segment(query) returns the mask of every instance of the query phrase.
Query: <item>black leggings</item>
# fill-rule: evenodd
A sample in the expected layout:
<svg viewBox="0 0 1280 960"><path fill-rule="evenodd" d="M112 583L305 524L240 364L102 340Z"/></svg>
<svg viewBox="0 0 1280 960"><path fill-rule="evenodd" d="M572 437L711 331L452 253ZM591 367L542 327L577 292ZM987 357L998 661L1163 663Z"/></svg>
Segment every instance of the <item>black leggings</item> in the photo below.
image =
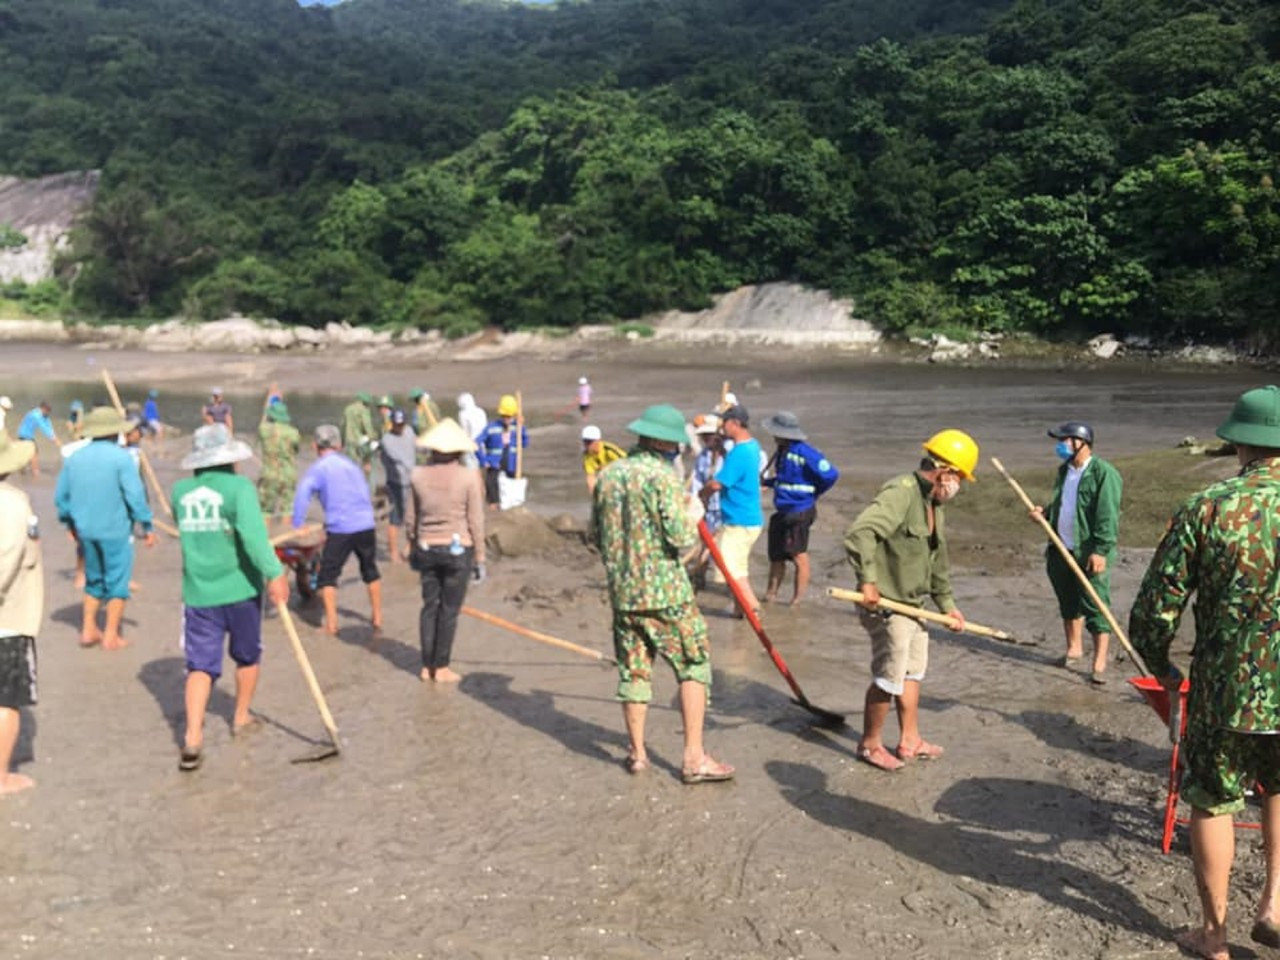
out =
<svg viewBox="0 0 1280 960"><path fill-rule="evenodd" d="M460 608L464 601L472 566L473 549L468 548L461 554L453 555L447 546L415 551L415 566L421 577L423 606L420 613L419 630L423 666L431 670L449 666Z"/></svg>

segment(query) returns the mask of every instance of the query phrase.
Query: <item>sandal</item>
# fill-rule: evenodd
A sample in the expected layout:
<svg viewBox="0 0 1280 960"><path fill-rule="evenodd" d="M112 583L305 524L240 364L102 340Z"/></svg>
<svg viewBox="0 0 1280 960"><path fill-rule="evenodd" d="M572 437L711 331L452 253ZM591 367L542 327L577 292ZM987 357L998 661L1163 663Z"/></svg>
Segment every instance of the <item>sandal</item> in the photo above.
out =
<svg viewBox="0 0 1280 960"><path fill-rule="evenodd" d="M913 748L907 748L900 744L896 752L898 757L903 761L916 760L935 760L941 758L945 751L942 747L922 740Z"/></svg>
<svg viewBox="0 0 1280 960"><path fill-rule="evenodd" d="M1057 659L1056 664L1058 667L1069 668L1075 666L1081 661L1083 655L1063 655Z"/></svg>
<svg viewBox="0 0 1280 960"><path fill-rule="evenodd" d="M889 772L895 772L901 769L905 764L881 744L873 749L860 746L857 752L858 759L882 770Z"/></svg>
<svg viewBox="0 0 1280 960"><path fill-rule="evenodd" d="M1250 935L1253 941L1268 947L1280 949L1280 924L1267 920L1257 920L1252 927Z"/></svg>
<svg viewBox="0 0 1280 960"><path fill-rule="evenodd" d="M201 766L203 758L202 751L199 747L193 750L185 747L181 750L179 765L179 770L185 772L191 772L196 770Z"/></svg>
<svg viewBox="0 0 1280 960"><path fill-rule="evenodd" d="M688 785L709 782L721 782L731 780L735 774L735 768L731 765L719 763L708 754L704 754L702 760L696 768L684 768L681 775L683 783Z"/></svg>

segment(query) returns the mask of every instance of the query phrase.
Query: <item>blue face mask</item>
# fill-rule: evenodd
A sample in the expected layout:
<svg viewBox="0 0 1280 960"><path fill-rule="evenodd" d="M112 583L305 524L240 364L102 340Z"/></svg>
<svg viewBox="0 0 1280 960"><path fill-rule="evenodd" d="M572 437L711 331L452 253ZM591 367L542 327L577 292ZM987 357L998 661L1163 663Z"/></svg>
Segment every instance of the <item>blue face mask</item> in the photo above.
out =
<svg viewBox="0 0 1280 960"><path fill-rule="evenodd" d="M660 451L660 455L662 459L669 463L673 463L679 456L680 452L679 448L674 448L676 449Z"/></svg>
<svg viewBox="0 0 1280 960"><path fill-rule="evenodd" d="M1069 460L1075 455L1067 439L1059 440L1055 448L1055 452L1059 459L1065 461Z"/></svg>

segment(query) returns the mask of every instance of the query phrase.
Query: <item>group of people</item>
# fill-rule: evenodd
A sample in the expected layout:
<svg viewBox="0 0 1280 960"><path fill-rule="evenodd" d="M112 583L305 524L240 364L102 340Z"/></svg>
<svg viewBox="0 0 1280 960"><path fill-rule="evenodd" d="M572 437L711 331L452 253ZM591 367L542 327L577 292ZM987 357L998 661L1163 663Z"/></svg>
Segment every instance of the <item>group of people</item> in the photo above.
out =
<svg viewBox="0 0 1280 960"><path fill-rule="evenodd" d="M1182 796L1192 805L1191 839L1204 920L1179 942L1207 960L1226 958L1226 903L1233 848L1232 817L1255 785L1262 788L1266 881L1250 931L1255 942L1280 947L1280 618L1280 395L1277 386L1244 393L1217 433L1235 447L1241 473L1192 497L1175 515L1146 572L1129 620L1133 644L1174 697L1185 682L1168 655L1186 603L1196 597L1196 644L1192 654ZM684 733L682 780L691 784L728 780L736 771L707 751L702 735L712 668L705 625L684 560L698 538L696 521L718 511L720 552L751 603L746 556L763 529L761 490L774 490L766 599L774 600L783 578L777 564L796 562L794 602L804 597L807 539L819 498L839 478L836 469L810 444L795 415L782 411L764 421L776 449L763 455L744 406L735 402L690 424L676 407L654 404L628 425L638 442L624 455L617 448L593 474L589 539L599 549L607 577L629 772L640 775L651 766L644 738L655 656L667 660L677 677ZM920 686L927 672L929 638L920 619L886 609L885 600L916 606L932 601L958 631L966 626L950 581L945 511L978 467L979 445L965 432L947 428L925 439L917 468L887 481L847 529L843 545L862 597L861 621L871 638L871 671L858 756L884 772L944 755L919 729ZM228 637L236 672L235 735L254 729L251 704L260 656L262 601L287 602L289 583L270 543L257 491L234 468L253 453L232 436L228 412L197 430L183 467L193 472L172 490L182 548L187 726L178 766L191 771L202 762L204 713ZM429 457L395 479L413 503L409 558L421 577L423 681L455 682L449 653L467 583L484 579L485 457L524 442L519 405L499 404L500 446L450 418L438 418L413 444ZM135 526L152 543L151 514L132 459L116 440L127 424L112 410L98 407L84 416L85 448L64 464L55 496L58 512L84 551L86 592L81 644L117 646ZM1117 543L1122 482L1114 466L1093 455L1095 433L1089 424L1071 420L1047 431L1060 462L1051 502L1031 513L1051 525L1094 589L1065 574L1053 549L1045 566L1063 618L1066 668L1083 658L1085 629L1093 636L1092 683L1105 681L1109 630L1102 610ZM0 794L25 789L30 779L9 770L20 708L36 701L35 644L42 603L39 528L25 493L7 481L34 458L34 443L0 432ZM382 625L373 509L365 470L344 451L343 429L326 423L314 431L316 458L293 490L291 522L301 528L313 497L322 503L327 534L319 571L325 629L335 633L337 575L354 552L368 588L374 630ZM692 429L701 444L689 487L674 468ZM402 436L409 417L391 408L384 438ZM884 733L891 711L899 718L899 742L890 750ZM268 406L267 424L289 423L282 399ZM584 437L584 454L600 457L600 437Z"/></svg>

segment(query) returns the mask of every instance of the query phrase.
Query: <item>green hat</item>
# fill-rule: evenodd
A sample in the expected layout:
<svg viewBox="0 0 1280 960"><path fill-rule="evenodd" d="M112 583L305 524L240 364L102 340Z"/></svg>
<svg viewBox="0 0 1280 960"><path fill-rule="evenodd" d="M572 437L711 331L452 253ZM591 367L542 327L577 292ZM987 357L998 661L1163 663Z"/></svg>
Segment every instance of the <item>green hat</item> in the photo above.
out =
<svg viewBox="0 0 1280 960"><path fill-rule="evenodd" d="M367 405L371 405L374 403L371 394L363 391L356 394L356 399L361 402Z"/></svg>
<svg viewBox="0 0 1280 960"><path fill-rule="evenodd" d="M422 397L424 395L424 391L420 388L416 388L411 390L409 394L409 399L415 401Z"/></svg>
<svg viewBox="0 0 1280 960"><path fill-rule="evenodd" d="M1280 448L1280 387L1270 385L1248 391L1239 398L1227 420L1216 430L1217 436L1226 441L1255 447Z"/></svg>
<svg viewBox="0 0 1280 960"><path fill-rule="evenodd" d="M390 394L383 394L378 402L378 406L383 407L394 407L395 405L394 400Z"/></svg>
<svg viewBox="0 0 1280 960"><path fill-rule="evenodd" d="M642 437L676 443L684 443L688 440L684 415L674 406L667 404L649 406L639 418L628 425L628 430Z"/></svg>
<svg viewBox="0 0 1280 960"><path fill-rule="evenodd" d="M85 417L82 428L82 435L88 438L95 439L114 436L128 432L130 428L128 422L114 409L110 407L100 406L91 410Z"/></svg>
<svg viewBox="0 0 1280 960"><path fill-rule="evenodd" d="M267 409L267 418L274 423L280 423L287 424L291 423L290 415L286 404L282 401L278 401L269 405Z"/></svg>

